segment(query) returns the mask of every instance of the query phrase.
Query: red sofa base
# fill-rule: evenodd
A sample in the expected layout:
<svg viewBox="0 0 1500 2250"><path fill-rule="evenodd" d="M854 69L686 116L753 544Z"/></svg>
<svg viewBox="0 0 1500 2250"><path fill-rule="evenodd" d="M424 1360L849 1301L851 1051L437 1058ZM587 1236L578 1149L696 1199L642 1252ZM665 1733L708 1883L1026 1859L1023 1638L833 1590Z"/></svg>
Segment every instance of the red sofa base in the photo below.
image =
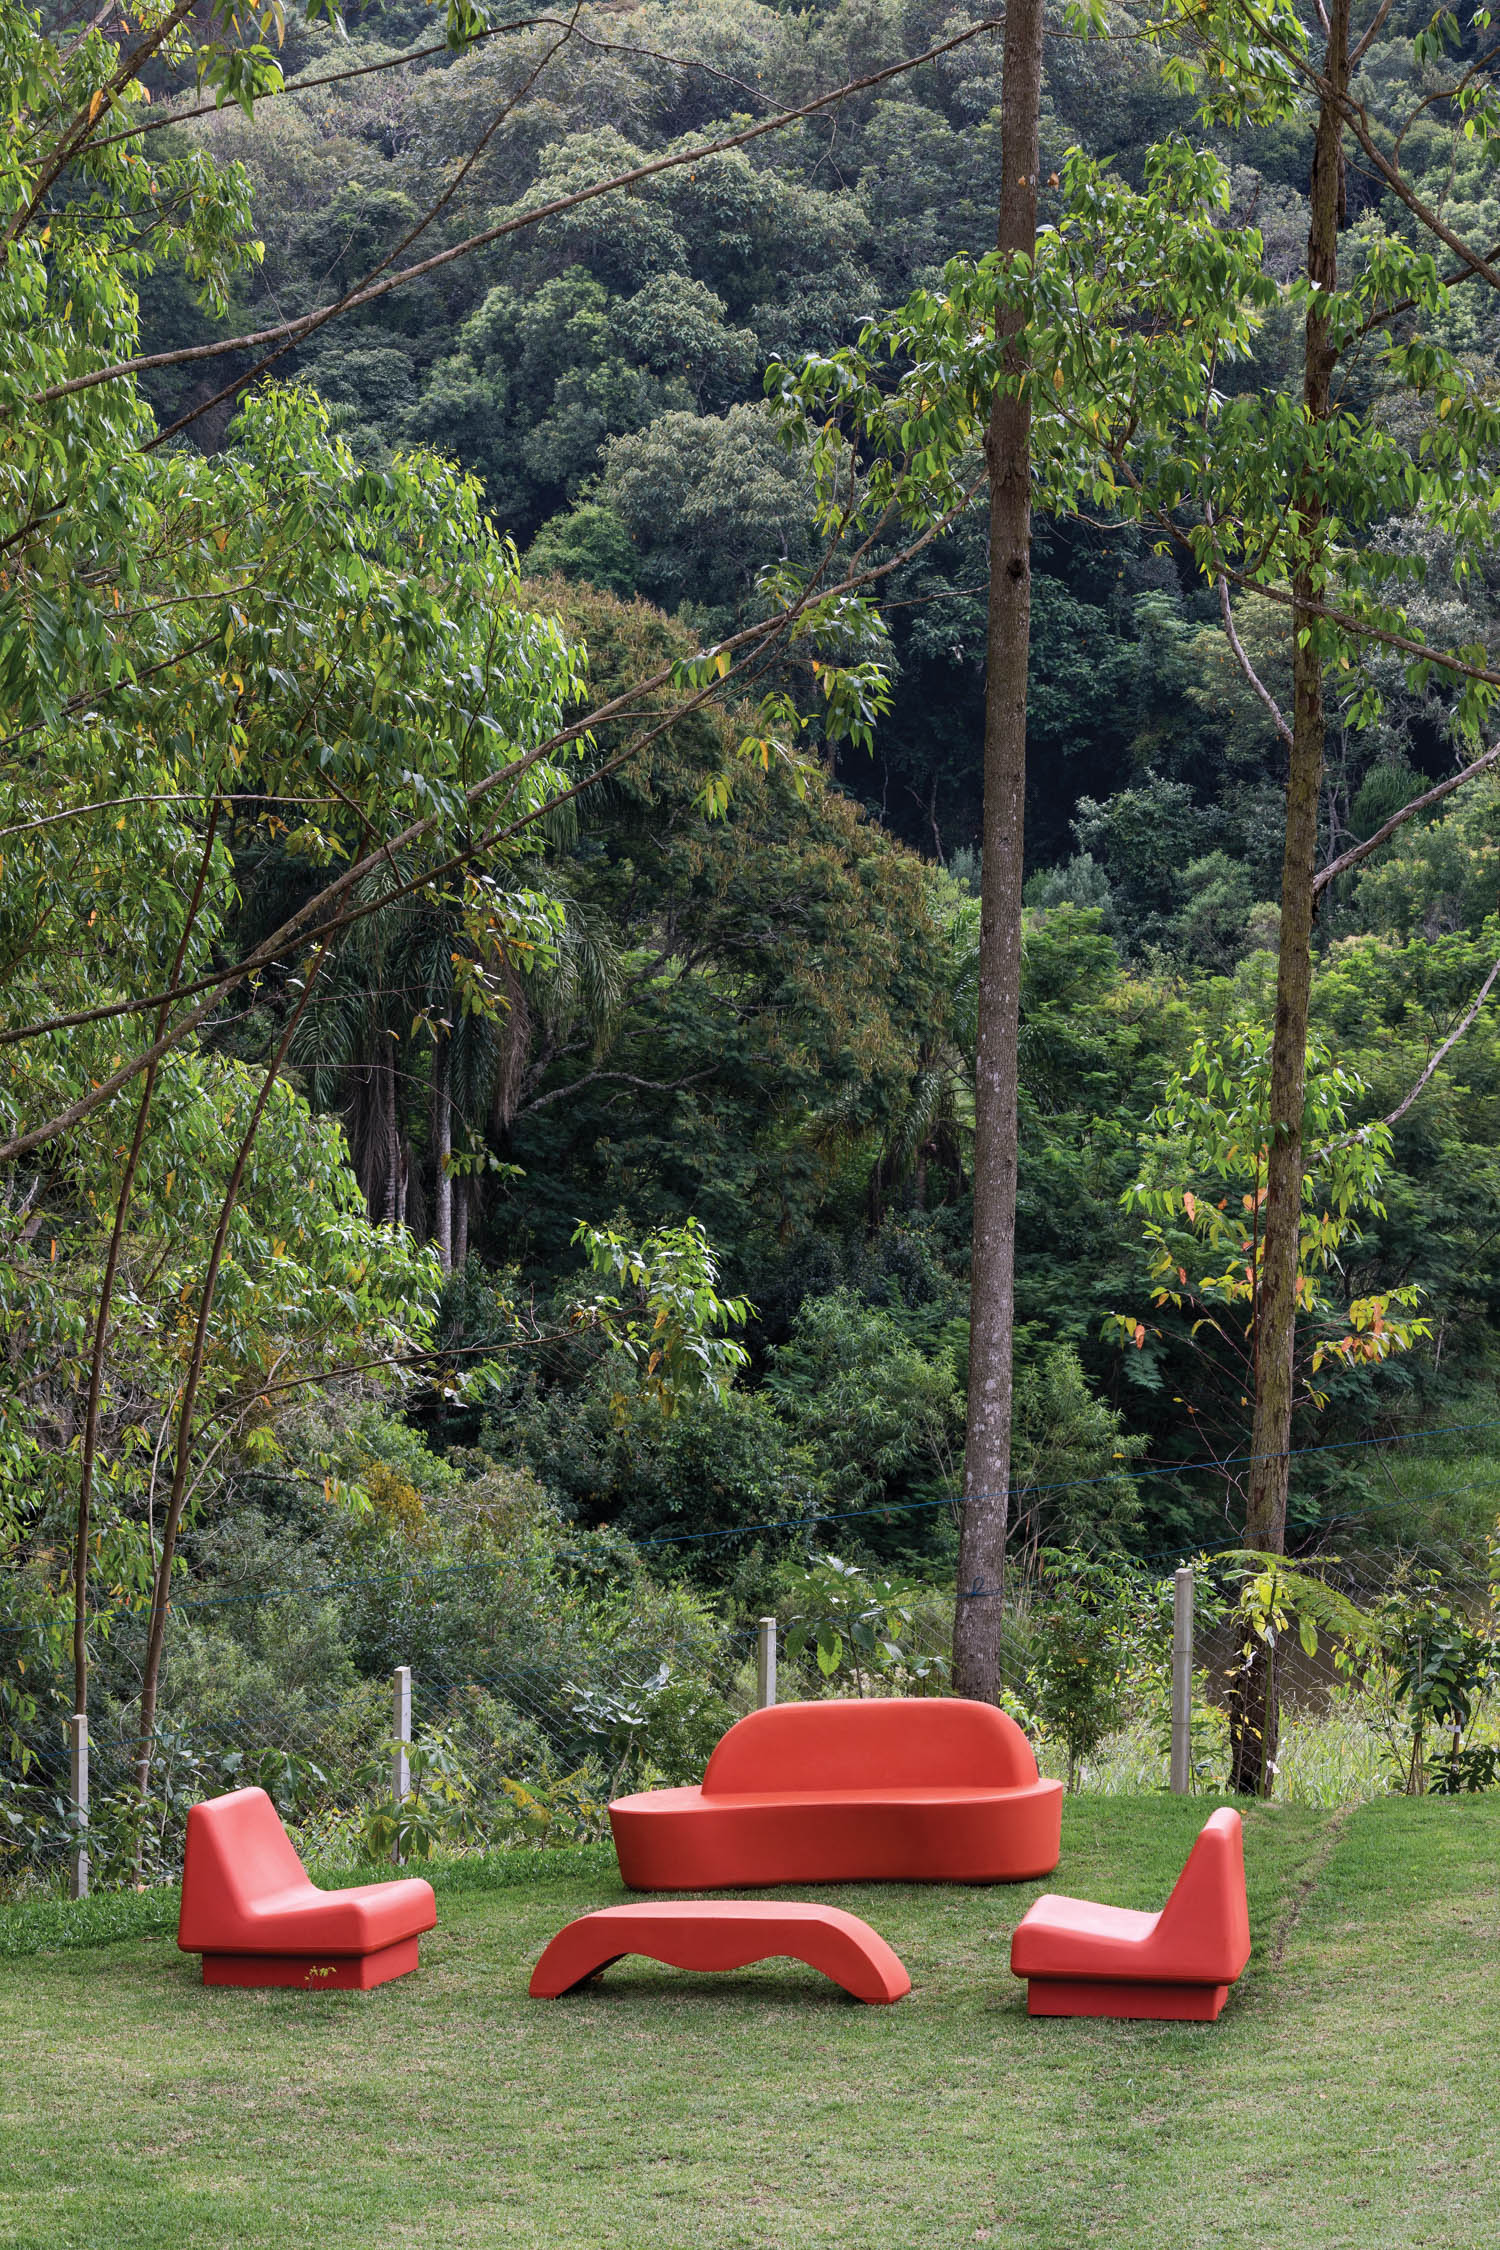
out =
<svg viewBox="0 0 1500 2250"><path fill-rule="evenodd" d="M220 1953L203 1953L203 1983L207 1986L232 1986L244 1988L295 1988L307 1990L369 1990L413 1971L418 1967L418 1937L412 1936L366 1954L344 1956Z"/></svg>
<svg viewBox="0 0 1500 2250"><path fill-rule="evenodd" d="M608 1809L622 1878L630 1889L667 1892L869 1881L991 1883L1035 1880L1056 1868L1060 1851L1062 1783L1041 1780L1009 1790L943 1788L710 1796L700 1788L665 1789L614 1801Z"/></svg>
<svg viewBox="0 0 1500 2250"><path fill-rule="evenodd" d="M1213 2021L1219 2016L1228 1998L1229 1985L1197 1985L1166 1982L1130 1983L1098 1979L1058 1979L1033 1977L1028 1983L1028 2013L1032 2016L1198 2021Z"/></svg>

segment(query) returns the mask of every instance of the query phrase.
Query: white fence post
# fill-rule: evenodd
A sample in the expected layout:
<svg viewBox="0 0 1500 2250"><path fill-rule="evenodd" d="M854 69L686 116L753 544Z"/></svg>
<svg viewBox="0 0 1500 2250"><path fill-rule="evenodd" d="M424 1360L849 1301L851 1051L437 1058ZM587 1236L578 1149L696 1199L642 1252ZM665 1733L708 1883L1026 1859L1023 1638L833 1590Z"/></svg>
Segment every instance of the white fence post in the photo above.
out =
<svg viewBox="0 0 1500 2250"><path fill-rule="evenodd" d="M758 1634L757 1696L758 1707L763 1709L773 1706L777 1699L777 1622L775 1616L766 1616L759 1619Z"/></svg>
<svg viewBox="0 0 1500 2250"><path fill-rule="evenodd" d="M89 1802L89 1739L87 1714L74 1714L69 1721L70 1747L70 1805L74 1834L71 1852L70 1895L75 1899L86 1897L89 1891L89 1859L87 1845Z"/></svg>
<svg viewBox="0 0 1500 2250"><path fill-rule="evenodd" d="M411 1740L411 1670L409 1666L396 1667L393 1677L393 1732L395 1744L392 1771L392 1793L395 1804L398 1808L405 1802L410 1792L410 1777L407 1753ZM393 1860L398 1866L403 1862L399 1841L393 1844Z"/></svg>
<svg viewBox="0 0 1500 2250"><path fill-rule="evenodd" d="M1184 1794L1191 1791L1191 1721L1194 1621L1194 1573L1190 1566L1179 1567L1174 1576L1170 1785L1171 1793Z"/></svg>

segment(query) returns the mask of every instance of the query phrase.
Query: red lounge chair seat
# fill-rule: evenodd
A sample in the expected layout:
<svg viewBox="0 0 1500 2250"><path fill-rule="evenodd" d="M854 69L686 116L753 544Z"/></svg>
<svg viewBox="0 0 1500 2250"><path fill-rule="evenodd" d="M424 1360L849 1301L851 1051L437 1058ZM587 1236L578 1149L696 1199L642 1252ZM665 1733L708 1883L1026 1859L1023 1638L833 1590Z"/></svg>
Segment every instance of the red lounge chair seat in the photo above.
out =
<svg viewBox="0 0 1500 2250"><path fill-rule="evenodd" d="M910 1978L898 1957L873 1928L848 1912L814 1904L728 1901L676 1901L666 1904L630 1905L597 1911L570 1923L551 1940L531 1975L531 1997L555 1997L575 1989L626 1954L639 1954L686 1970L732 1970L772 1957L791 1956L824 1973L861 2001L872 2004L893 2003L910 1990Z"/></svg>
<svg viewBox="0 0 1500 2250"><path fill-rule="evenodd" d="M1028 2011L1034 2015L1089 2015L1191 2020L1216 2019L1249 1957L1250 1939L1244 1877L1242 1824L1238 1813L1227 1808L1214 1812L1201 1833L1163 1911L1156 1914L1113 1908L1062 1896L1045 1895L1033 1905L1014 1932L1011 1955L1012 1973L1028 1980Z"/></svg>
<svg viewBox="0 0 1500 2250"><path fill-rule="evenodd" d="M994 1707L950 1697L785 1704L753 1713L731 1728L712 1753L701 1785L648 1792L618 1800L608 1807L622 1876L630 1888L666 1891L858 1880L987 1882L1031 1879L1055 1868L1060 1851L1061 1783L1039 1778L1031 1749L1014 1721Z"/></svg>
<svg viewBox="0 0 1500 2250"><path fill-rule="evenodd" d="M419 1933L436 1926L434 1891L424 1879L406 1879L326 1892L312 1885L269 1797L260 1788L246 1788L191 1807L188 1818L178 1942L181 1949L203 1954L203 1983L366 1990L417 1967Z"/></svg>

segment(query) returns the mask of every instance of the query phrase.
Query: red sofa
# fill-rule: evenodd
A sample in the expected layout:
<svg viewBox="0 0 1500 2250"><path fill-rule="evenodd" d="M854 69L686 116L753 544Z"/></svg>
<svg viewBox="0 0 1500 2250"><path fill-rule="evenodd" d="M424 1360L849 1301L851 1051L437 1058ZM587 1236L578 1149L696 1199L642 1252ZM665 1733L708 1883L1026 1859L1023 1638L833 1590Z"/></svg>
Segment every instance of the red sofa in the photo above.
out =
<svg viewBox="0 0 1500 2250"><path fill-rule="evenodd" d="M417 1967L419 1934L436 1926L434 1892L424 1879L404 1879L326 1892L312 1885L268 1795L251 1786L189 1809L178 1942L183 1951L202 1953L204 1984L367 1990Z"/></svg>
<svg viewBox="0 0 1500 2250"><path fill-rule="evenodd" d="M753 1713L731 1728L712 1753L701 1785L647 1792L617 1800L608 1807L622 1877L631 1888L669 1891L876 1879L980 1883L1031 1879L1055 1868L1060 1851L1061 1783L1039 1779L1034 1756L1021 1730L999 1709L958 1698L916 1698L786 1704Z"/></svg>
<svg viewBox="0 0 1500 2250"><path fill-rule="evenodd" d="M1196 2020L1215 2020L1250 1955L1241 1816L1228 1807L1214 1813L1204 1827L1163 1910L1157 1915L1112 1907L1046 1894L1030 1908L1012 1936L1011 1968L1027 1981L1029 2014Z"/></svg>

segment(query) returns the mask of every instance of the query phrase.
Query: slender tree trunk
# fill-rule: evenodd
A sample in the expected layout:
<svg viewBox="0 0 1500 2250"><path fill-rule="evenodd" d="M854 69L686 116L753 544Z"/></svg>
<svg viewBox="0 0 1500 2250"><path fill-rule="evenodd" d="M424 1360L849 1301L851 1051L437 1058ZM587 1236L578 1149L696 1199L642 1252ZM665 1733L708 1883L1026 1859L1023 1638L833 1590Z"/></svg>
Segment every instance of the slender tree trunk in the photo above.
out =
<svg viewBox="0 0 1500 2250"><path fill-rule="evenodd" d="M471 1188L472 1184L467 1178L459 1178L454 1184L453 1247L453 1270L462 1272L467 1262Z"/></svg>
<svg viewBox="0 0 1500 2250"><path fill-rule="evenodd" d="M149 1787L157 1702L176 1540L188 1494L191 1440L214 1300L230 1225L252 1148L274 1085L325 960L330 940L326 938L304 981L303 990L268 1065L225 1192L200 1295L198 1312L179 1406L173 1475L153 1582L152 1602L139 1705L139 1729L135 1760L137 1789L144 1801Z"/></svg>
<svg viewBox="0 0 1500 2250"><path fill-rule="evenodd" d="M381 1034L380 1058L376 1065L379 1113L381 1181L379 1211L371 1214L388 1224L397 1224L401 1159L400 1126L396 1087L395 1062L391 1042Z"/></svg>
<svg viewBox="0 0 1500 2250"><path fill-rule="evenodd" d="M140 1157L159 1071L159 1058L147 1066L137 1110L135 1127L118 1195L96 1315L82 1446L73 1558L74 1618L73 1622L74 1714L88 1715L89 1672L87 1638L89 1552L92 1527L92 1503L103 1376L115 1281ZM216 801L210 809L204 846L195 886L188 904L168 986L168 993L157 1013L153 1042L161 1040L170 1014L171 994L178 985L212 861L220 808Z"/></svg>
<svg viewBox="0 0 1500 2250"><path fill-rule="evenodd" d="M1309 486L1294 495L1307 545L1293 584L1293 714L1287 795L1276 1007L1271 1060L1269 1145L1262 1268L1256 1312L1256 1389L1244 1544L1262 1551L1284 1553L1294 1387L1295 1313L1304 1170L1302 1121L1311 984L1318 818L1326 731L1322 657L1313 605L1319 596L1326 537L1318 494ZM1324 304L1338 283L1338 237L1342 200L1341 122L1334 97L1347 84L1350 0L1332 0L1325 72L1331 90L1320 106L1311 182L1307 273L1315 287L1305 327L1304 404L1310 425L1329 420L1334 357ZM1245 1664L1231 1700L1232 1788L1243 1793L1270 1794L1279 1730L1272 1652L1258 1643Z"/></svg>
<svg viewBox="0 0 1500 2250"><path fill-rule="evenodd" d="M993 402L986 442L990 482L989 560L970 1354L963 1511L954 1635L954 1682L957 1693L989 1701L998 1694L1009 1483L1018 1119L1018 1040L1027 688L1030 618L1030 390L1024 383L1023 318L1007 313L1002 322L1008 372L1018 380ZM1034 257L1043 30L1042 0L1009 0L1004 33L1000 202L998 251Z"/></svg>
<svg viewBox="0 0 1500 2250"><path fill-rule="evenodd" d="M433 1064L433 1099L435 1159L434 1208L435 1214L434 1233L442 1270L446 1275L453 1270L453 1181L450 1165L452 1149L451 1064L451 1035L442 1034L435 1049Z"/></svg>

